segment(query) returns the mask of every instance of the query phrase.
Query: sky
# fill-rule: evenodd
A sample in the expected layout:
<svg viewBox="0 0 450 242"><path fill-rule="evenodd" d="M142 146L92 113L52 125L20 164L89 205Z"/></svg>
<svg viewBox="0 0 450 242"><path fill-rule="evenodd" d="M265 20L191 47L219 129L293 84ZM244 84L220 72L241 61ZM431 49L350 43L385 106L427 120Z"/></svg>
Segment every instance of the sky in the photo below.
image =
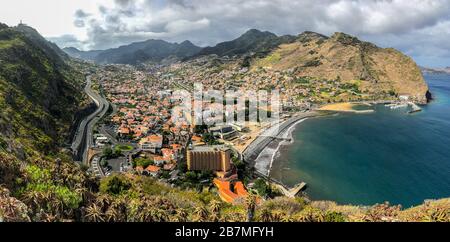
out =
<svg viewBox="0 0 450 242"><path fill-rule="evenodd" d="M0 22L13 26L21 21L37 29L41 34L61 47L76 47L83 50L104 49L116 47L134 42L150 39L161 39L172 42L181 42L187 39L200 46L211 46L223 41L234 39L249 29L253 28L269 31L279 35L289 34L296 35L304 31L313 31L328 35L338 32L344 32L374 43L382 47L393 47L412 57L421 65L431 67L441 67L450 66L450 1L446 0L225 0L38 0L0 0Z"/></svg>

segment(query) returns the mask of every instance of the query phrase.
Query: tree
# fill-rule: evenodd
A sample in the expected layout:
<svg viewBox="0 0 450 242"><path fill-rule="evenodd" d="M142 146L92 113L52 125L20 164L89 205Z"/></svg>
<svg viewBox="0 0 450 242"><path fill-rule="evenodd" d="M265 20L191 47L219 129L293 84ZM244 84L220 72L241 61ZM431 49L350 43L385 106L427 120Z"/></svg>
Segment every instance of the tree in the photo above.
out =
<svg viewBox="0 0 450 242"><path fill-rule="evenodd" d="M133 164L135 167L138 166L142 166L144 169L151 165L154 165L154 161L150 159L141 158L137 158L133 160Z"/></svg>
<svg viewBox="0 0 450 242"><path fill-rule="evenodd" d="M271 188L270 187L264 179L259 178L255 181L254 188L260 196L265 197L270 196L271 192Z"/></svg>
<svg viewBox="0 0 450 242"><path fill-rule="evenodd" d="M103 156L104 156L108 159L112 157L113 155L113 149L112 151L111 147L105 147L103 150Z"/></svg>
<svg viewBox="0 0 450 242"><path fill-rule="evenodd" d="M188 171L187 173L186 171L186 179L190 181L196 181L197 179L197 175L196 173L192 171Z"/></svg>
<svg viewBox="0 0 450 242"><path fill-rule="evenodd" d="M114 150L113 156L116 157L120 157L122 154L122 150L118 147L117 146Z"/></svg>
<svg viewBox="0 0 450 242"><path fill-rule="evenodd" d="M325 214L324 222L345 222L345 217L341 214L343 213L335 212L330 212L330 211Z"/></svg>
<svg viewBox="0 0 450 242"><path fill-rule="evenodd" d="M161 178L165 179L169 179L171 177L169 171L163 171L161 175Z"/></svg>
<svg viewBox="0 0 450 242"><path fill-rule="evenodd" d="M130 189L131 187L131 183L127 181L124 177L116 175L110 177L108 177L101 181L100 187L100 191L106 193L116 195L120 194Z"/></svg>

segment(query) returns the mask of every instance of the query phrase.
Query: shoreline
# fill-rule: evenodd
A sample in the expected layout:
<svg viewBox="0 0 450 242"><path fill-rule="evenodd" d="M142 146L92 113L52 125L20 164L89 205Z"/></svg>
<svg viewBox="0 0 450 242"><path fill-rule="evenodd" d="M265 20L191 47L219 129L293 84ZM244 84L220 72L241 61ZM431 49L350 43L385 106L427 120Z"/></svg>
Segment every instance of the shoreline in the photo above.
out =
<svg viewBox="0 0 450 242"><path fill-rule="evenodd" d="M269 128L265 130L250 144L247 147L242 153L244 158L249 164L250 167L254 167L256 171L267 176L272 168L272 165L278 150L281 145L286 142L293 142L292 133L296 126L298 124L310 118L327 115L323 113L315 111L309 111L311 112L300 113ZM270 159L266 160L261 160L262 156L270 156ZM290 141L286 140L290 139Z"/></svg>
<svg viewBox="0 0 450 242"><path fill-rule="evenodd" d="M328 104L323 106L318 109L320 111L331 111L335 112L352 113L371 113L375 111L373 109L361 110L357 110L353 108L356 106L366 106L370 107L373 105L367 102L345 102L343 103L338 103Z"/></svg>
<svg viewBox="0 0 450 242"><path fill-rule="evenodd" d="M337 103L323 106L315 110L302 113L299 113L292 117L280 122L273 126L262 131L245 149L242 154L245 159L249 164L249 166L255 169L259 173L265 176L270 176L275 159L280 155L279 151L282 146L291 144L295 141L292 135L293 132L297 126L304 121L313 118L321 117L343 113L363 114L376 112L372 109L366 110L357 110L351 109L357 105L363 105L370 106L381 103L391 103L388 101L380 101L374 102L366 101L364 102L359 102ZM338 108L328 109L326 107L332 105L340 107ZM273 133L273 129L278 129L277 133ZM281 181L277 181L285 186L287 185ZM345 105L345 107L341 109L340 105ZM274 139L273 136L279 137Z"/></svg>
<svg viewBox="0 0 450 242"><path fill-rule="evenodd" d="M307 118L303 118L305 119L301 119L294 123L289 126L286 131L282 132L280 135L289 139L291 139L288 141L286 140L282 140L277 142L273 141L273 143L277 143L277 147L276 147L270 160L270 162L269 167L267 171L267 175L269 175L272 170L273 164L275 160L280 154L280 150L281 146L293 144L295 140L292 134L300 123L302 123L307 120L309 119ZM258 161L259 155L257 159Z"/></svg>

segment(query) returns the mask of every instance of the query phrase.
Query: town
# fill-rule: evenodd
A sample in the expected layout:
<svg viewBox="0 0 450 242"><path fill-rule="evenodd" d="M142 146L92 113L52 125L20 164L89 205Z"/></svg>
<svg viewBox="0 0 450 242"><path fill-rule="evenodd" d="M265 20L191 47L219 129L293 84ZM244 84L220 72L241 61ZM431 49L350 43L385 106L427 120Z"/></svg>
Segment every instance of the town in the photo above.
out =
<svg viewBox="0 0 450 242"><path fill-rule="evenodd" d="M108 176L114 173L133 173L152 177L171 186L201 190L213 186L222 200L229 203L239 203L248 195L247 189L255 186L264 191L269 191L273 194L281 194L284 188L271 187L263 178L255 179L254 174L246 164L243 153L255 139L274 124L273 120L268 122L250 117L248 95L245 105L238 106L236 102L231 103L232 111L222 116L210 110L223 110L223 106L213 98L201 101L201 118L214 121L207 125L203 123L198 124L192 112L182 112L174 120L173 111L183 103L182 91L190 93L196 90L194 84L201 84L204 90L231 90L244 93L248 90L265 90L269 92L279 89L279 111L276 122L285 121L293 115L311 110L330 102L358 100L369 96L361 86L361 81L345 83L298 76L297 70L277 71L266 68L251 71L245 64L245 59L213 56L207 56L189 61L166 64L147 64L138 66L120 65L112 65L98 66L92 75L93 89L105 98L110 104L108 112L94 127L93 142L89 150L86 161L97 176ZM265 106L258 106L256 113L274 117L276 102L266 101ZM236 122L237 115L243 115L246 122ZM228 122L222 122L226 116Z"/></svg>

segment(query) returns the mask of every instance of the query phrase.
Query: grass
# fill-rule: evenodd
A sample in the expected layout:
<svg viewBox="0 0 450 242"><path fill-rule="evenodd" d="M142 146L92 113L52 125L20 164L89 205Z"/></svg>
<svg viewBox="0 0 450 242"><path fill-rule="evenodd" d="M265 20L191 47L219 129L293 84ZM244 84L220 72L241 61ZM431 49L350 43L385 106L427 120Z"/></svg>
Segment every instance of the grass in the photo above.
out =
<svg viewBox="0 0 450 242"><path fill-rule="evenodd" d="M134 148L132 146L128 145L119 145L117 146L116 147L116 148L121 150L122 151L132 151Z"/></svg>
<svg viewBox="0 0 450 242"><path fill-rule="evenodd" d="M5 49L10 48L16 45L19 45L23 43L20 39L16 38L13 39L5 40L0 41L0 49Z"/></svg>
<svg viewBox="0 0 450 242"><path fill-rule="evenodd" d="M267 67L265 66L270 66L277 63L281 60L281 57L280 53L275 52L268 56L263 59L262 59L257 62L257 66L262 66Z"/></svg>

